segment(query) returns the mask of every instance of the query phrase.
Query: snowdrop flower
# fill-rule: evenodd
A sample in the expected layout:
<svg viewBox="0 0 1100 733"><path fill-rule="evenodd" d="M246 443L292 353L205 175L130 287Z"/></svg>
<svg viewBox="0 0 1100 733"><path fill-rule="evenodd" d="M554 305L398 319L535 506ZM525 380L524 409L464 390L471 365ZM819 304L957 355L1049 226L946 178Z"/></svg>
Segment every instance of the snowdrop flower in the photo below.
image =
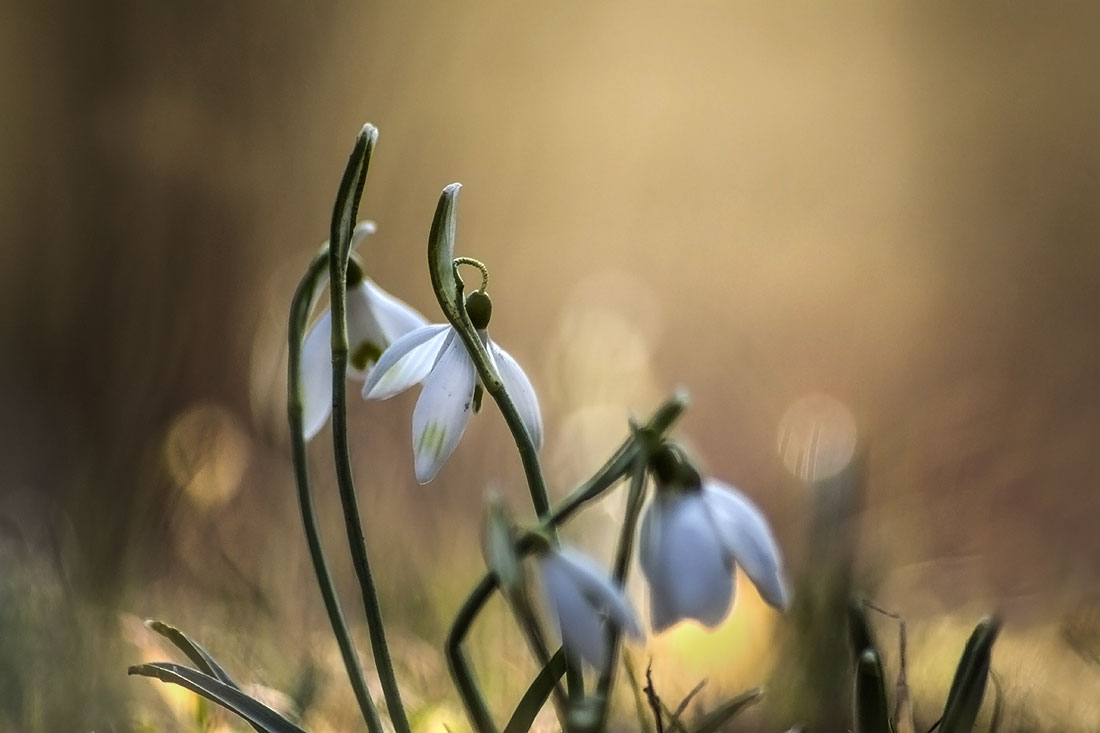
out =
<svg viewBox="0 0 1100 733"><path fill-rule="evenodd" d="M348 375L363 380L370 366L388 345L407 333L428 324L426 319L408 305L392 296L363 275L361 267L353 259L348 266L346 315L349 341ZM307 335L302 346L303 428L305 439L309 440L322 428L330 415L332 404L332 372L331 349L332 318L331 309L326 309ZM362 222L356 227L352 241L352 248L375 230L374 222Z"/></svg>
<svg viewBox="0 0 1100 733"><path fill-rule="evenodd" d="M650 587L651 623L655 632L659 632L684 619L695 619L709 627L717 626L727 615L733 602L735 568L740 565L766 602L782 611L788 606L789 597L778 547L765 517L749 499L732 487L713 479L701 480L691 468L684 483L661 476L660 467L654 467L658 477L658 487L642 521L639 554L641 566Z"/></svg>
<svg viewBox="0 0 1100 733"><path fill-rule="evenodd" d="M571 548L557 547L548 549L539 559L545 602L560 631L562 643L568 654L582 658L598 670L603 670L607 662L607 644L605 636L605 621L612 624L629 636L639 640L642 636L636 614L623 593L593 561Z"/></svg>
<svg viewBox="0 0 1100 733"><path fill-rule="evenodd" d="M364 385L363 396L370 399L387 399L423 381L423 389L414 409L412 424L412 436L416 479L422 484L430 483L454 450L466 427L475 399L475 389L478 385L476 370L463 342L451 325L426 325L395 341L381 356ZM516 361L489 338L486 328L491 314L491 303L485 292L475 291L467 297L466 308L511 398L515 403L528 433L537 450L542 444L542 420L536 395L530 381Z"/></svg>

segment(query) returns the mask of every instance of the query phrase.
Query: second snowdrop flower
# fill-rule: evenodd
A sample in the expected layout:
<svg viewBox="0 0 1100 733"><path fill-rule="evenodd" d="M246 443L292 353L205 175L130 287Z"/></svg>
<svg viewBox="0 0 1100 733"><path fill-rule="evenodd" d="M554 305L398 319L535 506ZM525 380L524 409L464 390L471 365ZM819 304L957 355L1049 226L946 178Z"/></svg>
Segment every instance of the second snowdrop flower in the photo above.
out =
<svg viewBox="0 0 1100 733"><path fill-rule="evenodd" d="M363 396L370 399L387 399L423 381L423 389L413 412L412 435L416 479L422 484L430 483L454 450L465 429L474 405L478 380L475 367L463 342L452 325L426 325L395 341L381 356L364 385ZM516 361L489 338L487 328L491 315L491 301L483 291L474 291L466 299L466 309L510 397L516 405L528 434L537 450L542 444L542 421L536 394L527 376Z"/></svg>
<svg viewBox="0 0 1100 733"><path fill-rule="evenodd" d="M402 336L427 324L427 320L411 307L389 294L364 275L361 267L353 258L348 267L346 316L349 341L348 376L362 380L370 367L386 347ZM331 353L332 319L331 309L326 309L308 333L302 348L303 430L307 441L323 427L332 411L332 360ZM351 244L353 248L376 229L374 223L367 221L356 226Z"/></svg>
<svg viewBox="0 0 1100 733"><path fill-rule="evenodd" d="M665 452L666 462L653 462L658 483L656 493L643 518L639 542L640 563L650 587L651 621L654 631L658 632L684 619L695 619L709 627L717 626L728 614L733 601L735 568L740 565L768 604L782 610L788 606L789 596L778 547L765 517L748 498L728 485L713 479L704 479L675 451Z"/></svg>

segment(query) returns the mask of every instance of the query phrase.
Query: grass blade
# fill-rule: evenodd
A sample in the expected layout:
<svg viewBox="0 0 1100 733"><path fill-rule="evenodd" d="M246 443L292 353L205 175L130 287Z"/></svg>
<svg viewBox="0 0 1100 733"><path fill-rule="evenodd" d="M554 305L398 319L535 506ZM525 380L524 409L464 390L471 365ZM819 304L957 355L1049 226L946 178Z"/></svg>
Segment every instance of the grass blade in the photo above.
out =
<svg viewBox="0 0 1100 733"><path fill-rule="evenodd" d="M192 640L177 628L158 620L151 620L145 622L146 627L167 639L183 652L202 672L236 689L241 688L218 662L200 645Z"/></svg>
<svg viewBox="0 0 1100 733"><path fill-rule="evenodd" d="M155 663L131 666L128 671L129 674L155 678L167 683L177 684L235 713L258 729L268 733L305 733L305 731L292 723L272 709L238 689L196 670L180 665L168 663Z"/></svg>
<svg viewBox="0 0 1100 733"><path fill-rule="evenodd" d="M695 729L694 733L717 733L724 725L750 706L761 700L764 694L760 688L753 688L725 702L705 716Z"/></svg>
<svg viewBox="0 0 1100 733"><path fill-rule="evenodd" d="M566 669L566 661L564 650L560 648L536 677L521 700L505 728L503 733L526 733L531 727L533 722Z"/></svg>

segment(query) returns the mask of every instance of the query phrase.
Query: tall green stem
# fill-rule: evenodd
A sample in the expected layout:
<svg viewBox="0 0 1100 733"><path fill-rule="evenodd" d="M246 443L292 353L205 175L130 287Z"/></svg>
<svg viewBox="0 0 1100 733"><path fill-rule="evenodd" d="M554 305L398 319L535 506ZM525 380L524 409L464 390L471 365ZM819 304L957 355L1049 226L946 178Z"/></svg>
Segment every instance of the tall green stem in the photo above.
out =
<svg viewBox="0 0 1100 733"><path fill-rule="evenodd" d="M301 380L301 352L304 333L318 280L328 265L329 255L327 247L311 261L309 269L294 294L289 322L288 397L288 419L297 492L308 547L323 599L352 688L370 733L383 733L383 727L376 707L367 688L358 656L345 621L328 566L317 523L309 481L308 461L303 430L303 402Z"/></svg>
<svg viewBox="0 0 1100 733"><path fill-rule="evenodd" d="M612 575L614 581L619 588L624 588L634 548L635 531L645 496L646 475L649 453L644 445L635 457L624 517L618 541ZM597 683L596 694L599 706L598 723L596 730L605 730L610 706L610 695L621 647L621 634L617 627L609 624L607 636L609 651L607 664L601 673Z"/></svg>
<svg viewBox="0 0 1100 733"><path fill-rule="evenodd" d="M411 733L395 674L386 639L381 607L370 567L352 473L347 433L346 394L346 372L349 347L346 312L346 280L352 232L372 150L377 137L377 130L368 125L358 137L338 192L332 223L330 257L330 282L332 325L333 407L332 414L335 468L351 556L361 590L375 662L392 723L398 733Z"/></svg>

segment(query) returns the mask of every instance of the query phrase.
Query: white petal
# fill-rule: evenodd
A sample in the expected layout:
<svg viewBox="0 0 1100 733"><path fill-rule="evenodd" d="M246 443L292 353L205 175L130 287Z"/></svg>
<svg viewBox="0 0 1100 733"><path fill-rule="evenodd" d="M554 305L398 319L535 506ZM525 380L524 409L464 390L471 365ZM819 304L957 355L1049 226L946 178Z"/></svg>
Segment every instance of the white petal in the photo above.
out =
<svg viewBox="0 0 1100 733"><path fill-rule="evenodd" d="M350 245L351 249L355 249L368 235L375 233L377 228L375 222L371 220L363 220L357 224L353 231Z"/></svg>
<svg viewBox="0 0 1100 733"><path fill-rule="evenodd" d="M363 397L373 399L386 399L408 388L424 379L432 369L448 336L453 331L449 325L439 324L424 327L408 334L389 345L369 374L363 389Z"/></svg>
<svg viewBox="0 0 1100 733"><path fill-rule="evenodd" d="M301 358L301 373L303 408L303 435L307 441L320 431L330 415L332 406L331 316L331 311L326 310L310 330L303 343Z"/></svg>
<svg viewBox="0 0 1100 733"><path fill-rule="evenodd" d="M364 280L357 286L347 291L347 321L349 352L348 375L360 379L366 378L366 370L357 369L353 363L356 353L366 345L370 345L380 353L390 343L378 321Z"/></svg>
<svg viewBox="0 0 1100 733"><path fill-rule="evenodd" d="M362 284L371 307L375 321L379 327L384 347L411 332L428 325L427 320L413 308L382 289L369 279L365 279Z"/></svg>
<svg viewBox="0 0 1100 733"><path fill-rule="evenodd" d="M546 553L540 562L547 605L557 621L564 645L570 654L579 656L598 669L603 669L607 662L604 616L626 633L637 638L641 634L635 613L623 594L591 560L570 548L559 548Z"/></svg>
<svg viewBox="0 0 1100 733"><path fill-rule="evenodd" d="M462 342L452 331L447 345L425 381L413 414L412 427L415 472L418 482L425 485L434 478L459 441L470 416L476 379L474 367Z"/></svg>
<svg viewBox="0 0 1100 733"><path fill-rule="evenodd" d="M642 527L640 559L643 571L650 585L651 620L654 630L658 632L683 619L695 619L712 628L726 617L732 604L733 594L733 567L725 561L724 554L700 494L659 492L648 508Z"/></svg>
<svg viewBox="0 0 1100 733"><path fill-rule="evenodd" d="M531 383L522 369L511 355L491 341L489 341L489 351L493 355L495 364L507 391L517 408L528 433L537 449L541 449L543 438L543 425L537 396Z"/></svg>
<svg viewBox="0 0 1100 733"><path fill-rule="evenodd" d="M762 598L772 606L782 610L788 608L789 594L783 571L779 549L766 519L760 510L745 496L731 487L709 478L704 483L703 492L707 506L718 530L718 536L729 556L742 567L757 588Z"/></svg>

